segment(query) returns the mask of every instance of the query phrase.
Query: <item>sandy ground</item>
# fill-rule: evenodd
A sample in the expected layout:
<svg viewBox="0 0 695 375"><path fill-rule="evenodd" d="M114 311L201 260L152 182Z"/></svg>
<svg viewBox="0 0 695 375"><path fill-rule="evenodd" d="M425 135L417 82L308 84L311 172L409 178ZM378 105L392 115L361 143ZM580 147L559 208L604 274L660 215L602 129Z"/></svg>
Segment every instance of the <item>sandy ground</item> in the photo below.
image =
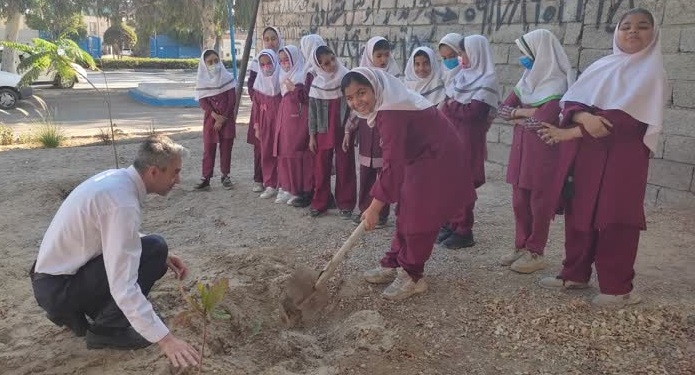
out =
<svg viewBox="0 0 695 375"><path fill-rule="evenodd" d="M193 273L183 286L190 289L196 280L211 281L223 276L230 279L230 289L222 304L232 318L212 321L204 372L223 374L400 374L695 374L695 271L695 213L649 209L647 214L649 230L642 235L636 270L636 287L646 302L629 310L607 311L594 309L587 304L596 289L578 292L553 292L538 288L537 281L542 275L555 275L562 260L562 216L553 224L547 255L551 267L538 275L519 275L497 265L496 260L513 245L513 225L509 188L495 172L480 190L475 233L478 244L472 249L454 251L436 248L426 270L430 292L398 304L381 299L382 288L361 282L360 271L374 266L388 246L394 225L365 235L330 282L331 301L318 319L293 329L285 329L278 321L278 303L285 279L300 264L320 269L355 226L332 215L316 219L309 218L308 211L261 200L251 191L251 150L240 138L233 151L234 191L222 190L216 177L211 192L192 191L200 173L201 143L198 131L173 135L191 150L191 157L185 161L182 182L168 197L148 197L144 218L144 231L164 234L172 251L184 257ZM115 165L111 146L96 145L57 149L12 149L0 151L0 213L0 306L0 374L176 374L156 345L138 351L86 350L84 341L47 321L31 293L28 272L44 232L61 201L61 194L91 175ZM169 273L153 289L150 300L168 323L186 307L174 278ZM174 334L200 345L201 321L172 327ZM123 164L132 160L137 144L123 141L117 146Z"/></svg>

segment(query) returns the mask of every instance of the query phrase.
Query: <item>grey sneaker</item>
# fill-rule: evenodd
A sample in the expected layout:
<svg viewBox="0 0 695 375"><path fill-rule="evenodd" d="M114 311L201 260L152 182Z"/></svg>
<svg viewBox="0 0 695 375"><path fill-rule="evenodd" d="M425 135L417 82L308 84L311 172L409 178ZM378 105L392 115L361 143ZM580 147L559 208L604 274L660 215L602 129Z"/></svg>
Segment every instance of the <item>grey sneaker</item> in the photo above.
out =
<svg viewBox="0 0 695 375"><path fill-rule="evenodd" d="M383 284L392 282L396 278L397 274L396 268L389 268L380 266L378 267L364 272L363 276L364 280L370 283L375 284Z"/></svg>
<svg viewBox="0 0 695 375"><path fill-rule="evenodd" d="M233 188L233 184L230 177L227 175L221 177L221 182L223 187L228 190Z"/></svg>
<svg viewBox="0 0 695 375"><path fill-rule="evenodd" d="M634 293L630 293L622 295L616 295L600 294L593 298L592 303L595 307L610 308L620 308L640 303L642 300L642 298Z"/></svg>
<svg viewBox="0 0 695 375"><path fill-rule="evenodd" d="M545 277L539 281L539 285L544 288L549 289L586 289L591 286L587 283L581 283L568 280L564 280L559 277Z"/></svg>
<svg viewBox="0 0 695 375"><path fill-rule="evenodd" d="M524 249L515 249L500 258L500 264L504 266L510 266L516 261L524 255L524 254L528 252L528 250Z"/></svg>
<svg viewBox="0 0 695 375"><path fill-rule="evenodd" d="M525 274L529 274L537 271L546 268L546 263L544 259L543 255L536 254L529 251L526 251L523 255L512 264L510 268L514 271L520 273Z"/></svg>
<svg viewBox="0 0 695 375"><path fill-rule="evenodd" d="M382 294L382 297L389 300L396 301L403 300L417 294L427 292L428 286L424 278L422 278L416 282L414 282L407 272L400 267L397 272L398 274L395 280L386 288Z"/></svg>
<svg viewBox="0 0 695 375"><path fill-rule="evenodd" d="M254 182L252 188L252 192L254 192L259 193L264 191L264 187L262 183L258 182Z"/></svg>
<svg viewBox="0 0 695 375"><path fill-rule="evenodd" d="M278 192L276 188L271 187L267 187L264 191L259 197L263 199L268 199L276 196Z"/></svg>

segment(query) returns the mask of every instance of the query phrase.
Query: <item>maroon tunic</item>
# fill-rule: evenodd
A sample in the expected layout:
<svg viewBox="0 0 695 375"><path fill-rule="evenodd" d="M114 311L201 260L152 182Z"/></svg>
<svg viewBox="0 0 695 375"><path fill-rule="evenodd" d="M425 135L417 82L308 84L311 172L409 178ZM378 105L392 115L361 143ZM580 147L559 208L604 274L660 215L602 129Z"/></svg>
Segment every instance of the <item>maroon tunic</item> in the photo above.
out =
<svg viewBox="0 0 695 375"><path fill-rule="evenodd" d="M470 162L463 143L449 120L434 107L419 111L382 111L377 114L376 125L380 132L384 163L382 170L371 192L374 198L387 203L398 203L398 220L404 234L429 233L435 232L462 206L474 202L476 198L470 170L460 167Z"/></svg>
<svg viewBox="0 0 695 375"><path fill-rule="evenodd" d="M328 150L336 148L341 149L344 135L344 128L342 122L341 103L345 98L340 97L338 98L328 100L328 124L326 133L316 133L317 144L318 150Z"/></svg>
<svg viewBox="0 0 695 375"><path fill-rule="evenodd" d="M254 100L258 107L257 117L253 127L258 127L259 133L259 140L261 159L261 163L264 187L276 187L277 183L277 159L273 156L276 128L276 121L281 99L281 95L271 96L265 95L259 92L254 92Z"/></svg>
<svg viewBox="0 0 695 375"><path fill-rule="evenodd" d="M254 128L255 120L258 115L258 106L254 100L254 91L253 86L255 82L257 76L257 72L253 71L249 71L249 78L247 84L247 88L249 96L252 102L249 124L247 131L247 143L254 145L258 145L258 140L255 136Z"/></svg>
<svg viewBox="0 0 695 375"><path fill-rule="evenodd" d="M313 155L308 149L309 140L308 121L308 93L304 88L304 84L297 84L294 91L286 93L281 100L277 122L274 154L278 159L278 181L280 187L296 196L311 191L313 183Z"/></svg>
<svg viewBox="0 0 695 375"><path fill-rule="evenodd" d="M473 175L472 177L475 188L482 186L485 182L485 176L484 163L487 157L486 138L486 134L490 127L491 123L489 116L491 107L486 103L474 100L467 104L462 104L454 100L447 100L446 104L443 106L442 111L454 125L460 136L465 148L470 151L470 163ZM451 170L461 170L460 166Z"/></svg>
<svg viewBox="0 0 695 375"><path fill-rule="evenodd" d="M647 126L620 110L604 110L594 107L588 107L579 103L567 102L564 107L562 126L572 125L572 116L580 110L604 117L613 124L610 135L603 138L594 138L582 129L583 137L560 145L560 153L557 172L548 194L556 202L560 202L562 187L567 176L573 169L574 189L574 196L564 204L567 215L571 215L574 229L578 231L588 232L594 230L602 230L613 224L618 224L646 229L646 225L643 205L646 187L650 152L643 141Z"/></svg>
<svg viewBox="0 0 695 375"><path fill-rule="evenodd" d="M558 146L545 144L537 134L538 129L527 128L522 125L515 125L507 172L506 181L515 186L525 189L542 191L547 189L551 183L557 166ZM557 125L559 121L559 115L560 111L559 100L551 100L538 107L533 118L539 121ZM513 91L503 104L514 107L521 107L521 102ZM533 108L527 105L522 108Z"/></svg>
<svg viewBox="0 0 695 375"><path fill-rule="evenodd" d="M214 96L199 99L199 106L204 110L203 139L203 143L219 143L220 139L234 139L236 134L235 119L236 94L234 87L232 89ZM217 132L214 128L215 121L211 114L213 111L228 118L227 119L221 129Z"/></svg>

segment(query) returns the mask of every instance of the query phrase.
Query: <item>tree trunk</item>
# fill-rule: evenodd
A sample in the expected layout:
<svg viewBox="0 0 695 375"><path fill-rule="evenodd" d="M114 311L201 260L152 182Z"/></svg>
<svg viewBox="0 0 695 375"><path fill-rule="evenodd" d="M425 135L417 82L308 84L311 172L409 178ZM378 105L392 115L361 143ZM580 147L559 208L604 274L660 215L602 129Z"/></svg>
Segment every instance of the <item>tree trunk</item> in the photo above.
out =
<svg viewBox="0 0 695 375"><path fill-rule="evenodd" d="M5 27L5 40L11 42L18 42L18 37L19 29L22 17L21 12L13 12L8 18ZM19 62L18 56L13 49L5 47L3 51L2 62L2 70L11 73L16 73L16 68Z"/></svg>
<svg viewBox="0 0 695 375"><path fill-rule="evenodd" d="M214 2L209 0L203 0L198 3L201 4L200 13L200 19L203 32L202 49L213 49L215 44L216 38L216 29L214 19Z"/></svg>

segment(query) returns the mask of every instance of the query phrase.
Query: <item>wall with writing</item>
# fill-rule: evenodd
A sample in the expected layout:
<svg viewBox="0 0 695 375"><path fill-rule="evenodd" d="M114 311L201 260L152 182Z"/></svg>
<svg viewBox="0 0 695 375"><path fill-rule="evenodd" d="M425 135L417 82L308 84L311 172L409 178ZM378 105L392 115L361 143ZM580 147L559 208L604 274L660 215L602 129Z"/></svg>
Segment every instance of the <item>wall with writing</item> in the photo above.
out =
<svg viewBox="0 0 695 375"><path fill-rule="evenodd" d="M646 203L651 204L695 207L695 1L687 0L263 0L258 20L258 33L266 26L277 26L281 31L286 43L297 44L303 35L314 33L320 34L348 67L357 66L367 40L373 36L384 36L391 42L394 56L403 68L413 49L424 44L435 49L440 38L450 32L485 35L492 43L498 77L504 88L505 96L520 77L522 70L518 63L519 52L513 41L524 33L537 28L545 28L554 32L563 44L574 67L581 71L597 59L610 53L612 46L612 34L621 13L638 5L652 11L661 30L661 43L670 83L668 106L661 144L651 163ZM504 123L494 123L488 135L488 170L505 171L512 137L512 129Z"/></svg>

